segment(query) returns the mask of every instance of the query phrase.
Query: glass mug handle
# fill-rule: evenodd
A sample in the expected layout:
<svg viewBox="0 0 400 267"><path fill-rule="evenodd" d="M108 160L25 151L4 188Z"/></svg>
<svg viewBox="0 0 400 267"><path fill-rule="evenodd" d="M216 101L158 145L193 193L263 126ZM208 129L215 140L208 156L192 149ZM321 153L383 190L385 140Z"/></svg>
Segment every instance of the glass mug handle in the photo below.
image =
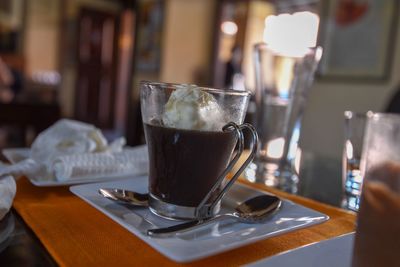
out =
<svg viewBox="0 0 400 267"><path fill-rule="evenodd" d="M210 217L213 215L212 212L217 204L223 197L229 189L248 165L254 158L256 154L258 147L258 135L254 127L250 124L246 123L239 125L233 122L230 122L223 127L222 131L234 130L236 133L238 146L238 150L235 156L229 163L225 170L221 173L216 182L212 188L200 203L195 211L195 217L200 219ZM245 161L238 170L227 183L221 191L212 201L211 205L205 205L209 201L213 194L220 186L227 175L232 169L239 159L243 152L244 148L244 139L243 130L248 129L251 134L251 151L249 155Z"/></svg>

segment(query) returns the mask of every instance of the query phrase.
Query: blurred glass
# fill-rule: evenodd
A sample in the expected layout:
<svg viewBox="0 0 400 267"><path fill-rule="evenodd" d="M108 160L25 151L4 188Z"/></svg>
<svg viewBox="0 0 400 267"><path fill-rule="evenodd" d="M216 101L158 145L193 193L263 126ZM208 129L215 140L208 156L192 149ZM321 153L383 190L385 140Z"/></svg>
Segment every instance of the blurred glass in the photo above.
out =
<svg viewBox="0 0 400 267"><path fill-rule="evenodd" d="M366 122L367 118L367 114L359 113L355 113L351 111L345 111L344 115L345 119L344 130L344 145L342 161L342 179L344 192L343 196L342 207L355 211L358 211L359 207L359 197L361 192L362 178L360 168L360 163Z"/></svg>
<svg viewBox="0 0 400 267"><path fill-rule="evenodd" d="M361 160L361 174L364 178L361 197L360 207L358 217L353 259L353 266L357 267L362 266L399 266L398 252L400 251L400 135L400 115L379 113L369 115L367 122L364 143L364 147Z"/></svg>
<svg viewBox="0 0 400 267"><path fill-rule="evenodd" d="M273 49L263 42L254 47L254 60L256 75L256 114L255 123L260 139L261 148L253 165L249 167L252 171L247 171L245 174L249 180L263 183L269 186L274 186L293 193L297 192L298 174L299 170L298 164L301 151L297 148L300 135L302 117L316 69L322 53L321 47L298 49L290 54L280 52Z"/></svg>

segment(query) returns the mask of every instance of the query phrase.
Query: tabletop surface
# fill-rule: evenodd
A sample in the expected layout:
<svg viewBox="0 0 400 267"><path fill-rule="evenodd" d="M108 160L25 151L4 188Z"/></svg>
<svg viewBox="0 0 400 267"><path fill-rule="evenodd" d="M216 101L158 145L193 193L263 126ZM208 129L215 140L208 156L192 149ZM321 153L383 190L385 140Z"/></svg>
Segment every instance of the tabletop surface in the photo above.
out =
<svg viewBox="0 0 400 267"><path fill-rule="evenodd" d="M177 264L163 256L95 209L68 191L68 187L46 188L35 187L25 178L20 178L18 182L18 191L14 202L13 211L6 217L7 221L13 221L15 226L12 234L0 248L0 262L6 262L11 266L20 266L25 260L40 266L53 266L60 265L71 266L80 265L113 264L117 258L128 265L133 258L141 265L156 263L173 266ZM308 197L305 198L271 189L259 184L249 184L259 189L270 191L295 202L329 215L331 219L327 222L322 224L258 242L201 260L193 262L190 265L240 265L256 261L269 256L310 243L319 241L350 232L354 230L355 214L330 205L340 206L341 192L340 163L321 157L311 159L314 164L309 164L303 170L297 194ZM317 202L306 198L314 198Z"/></svg>

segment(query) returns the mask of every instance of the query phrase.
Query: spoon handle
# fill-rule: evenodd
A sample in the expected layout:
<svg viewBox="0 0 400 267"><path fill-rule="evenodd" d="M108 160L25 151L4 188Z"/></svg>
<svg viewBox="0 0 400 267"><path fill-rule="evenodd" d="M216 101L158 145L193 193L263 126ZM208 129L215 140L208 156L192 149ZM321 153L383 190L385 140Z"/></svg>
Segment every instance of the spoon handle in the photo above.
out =
<svg viewBox="0 0 400 267"><path fill-rule="evenodd" d="M161 237L169 237L179 233L187 232L205 225L209 224L218 220L224 217L232 217L231 215L227 214L224 214L205 219L194 220L187 222L175 225L169 227L161 228L150 229L146 232L148 236Z"/></svg>

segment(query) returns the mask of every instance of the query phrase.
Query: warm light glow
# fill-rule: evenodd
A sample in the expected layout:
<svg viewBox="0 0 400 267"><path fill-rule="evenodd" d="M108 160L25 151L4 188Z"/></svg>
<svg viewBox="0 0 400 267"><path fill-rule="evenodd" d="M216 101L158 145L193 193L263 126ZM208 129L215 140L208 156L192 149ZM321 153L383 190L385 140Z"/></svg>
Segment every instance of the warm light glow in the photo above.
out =
<svg viewBox="0 0 400 267"><path fill-rule="evenodd" d="M121 34L119 41L119 45L121 49L129 49L132 45L132 40L133 42L131 35L129 34L123 34L122 36Z"/></svg>
<svg viewBox="0 0 400 267"><path fill-rule="evenodd" d="M277 138L272 140L268 142L267 149L267 157L271 158L275 158L278 159L282 157L284 148L285 141L284 138L280 137L282 138Z"/></svg>
<svg viewBox="0 0 400 267"><path fill-rule="evenodd" d="M353 159L353 147L350 141L348 139L345 143L345 148L347 159Z"/></svg>
<svg viewBox="0 0 400 267"><path fill-rule="evenodd" d="M282 57L280 61L278 62L277 63L277 69L275 74L276 84L276 88L281 95L289 94L288 93L293 79L293 71L295 63L296 63L294 58L288 57Z"/></svg>
<svg viewBox="0 0 400 267"><path fill-rule="evenodd" d="M238 30L238 26L234 22L230 21L225 21L221 24L221 28L222 32L228 35L234 35L236 34Z"/></svg>
<svg viewBox="0 0 400 267"><path fill-rule="evenodd" d="M297 174L301 173L300 172L301 160L302 151L301 148L298 148L296 152L296 154L294 163L294 167Z"/></svg>
<svg viewBox="0 0 400 267"><path fill-rule="evenodd" d="M309 47L315 47L317 39L319 20L318 15L310 12L298 12L291 15L289 14L282 14L277 16L273 15L266 17L265 22L264 37L264 41L274 50L285 55L292 56L300 56L304 55Z"/></svg>

